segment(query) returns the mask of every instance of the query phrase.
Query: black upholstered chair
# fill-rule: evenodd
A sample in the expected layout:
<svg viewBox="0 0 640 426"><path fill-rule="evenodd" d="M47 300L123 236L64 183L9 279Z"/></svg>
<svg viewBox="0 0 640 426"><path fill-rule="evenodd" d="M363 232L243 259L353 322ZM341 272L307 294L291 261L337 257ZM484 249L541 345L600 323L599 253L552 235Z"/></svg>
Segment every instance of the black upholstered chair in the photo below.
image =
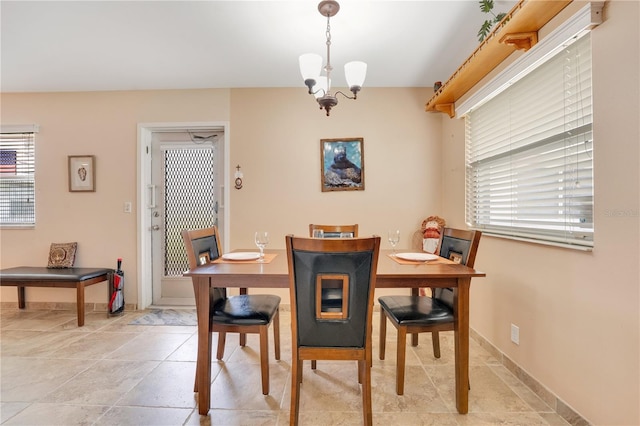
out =
<svg viewBox="0 0 640 426"><path fill-rule="evenodd" d="M292 342L292 375L290 425L297 425L300 399L300 384L302 380L302 364L304 360L358 360L358 380L362 385L362 396L365 425L372 425L371 386L372 333L372 315L380 237L327 239L294 237L290 235L286 239L290 286ZM321 301L322 287L328 281L340 280L342 292L342 304L339 310L323 307Z"/></svg>
<svg viewBox="0 0 640 426"><path fill-rule="evenodd" d="M380 323L380 348L379 357L382 361L385 357L386 321L387 317L398 331L397 342L396 393L401 396L404 392L404 381L407 334L415 334L425 332L431 332L433 345L434 357L440 358L439 331L449 331L454 329L454 299L456 295L456 290L451 288L431 288L432 296L404 295L383 296L378 299L381 308ZM481 234L481 231L463 230L448 228L444 228L439 245L441 257L457 261L473 268ZM412 343L417 346L417 337Z"/></svg>
<svg viewBox="0 0 640 426"><path fill-rule="evenodd" d="M309 236L314 237L314 231L318 230L322 231L322 238L358 238L358 224L348 225L332 225L310 224L309 227ZM330 309L339 309L342 304L342 295L339 289L328 283L324 289L323 287L322 300L323 306ZM316 362L314 359L311 363L311 368L316 370Z"/></svg>
<svg viewBox="0 0 640 426"><path fill-rule="evenodd" d="M233 296L227 296L226 288L210 288L211 303L210 322L209 326L210 332L218 332L218 342L216 358L220 361L223 357L226 337L226 333L254 333L260 335L260 359L262 379L262 393L266 396L269 392L268 327L273 322L275 354L275 359L280 360L279 307L281 297L274 295L244 294ZM216 226L209 228L194 230L185 230L181 233L189 261L189 267L193 269L200 265L217 259L222 254ZM245 338L240 338L240 345L245 346ZM194 390L198 392L197 381ZM200 366L196 365L196 371Z"/></svg>

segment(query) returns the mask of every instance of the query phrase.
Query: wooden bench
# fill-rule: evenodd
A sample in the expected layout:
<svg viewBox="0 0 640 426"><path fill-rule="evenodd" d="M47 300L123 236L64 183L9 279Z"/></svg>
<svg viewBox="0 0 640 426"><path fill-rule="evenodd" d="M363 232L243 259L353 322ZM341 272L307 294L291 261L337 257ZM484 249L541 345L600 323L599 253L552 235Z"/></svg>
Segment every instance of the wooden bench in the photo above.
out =
<svg viewBox="0 0 640 426"><path fill-rule="evenodd" d="M0 286L17 286L18 292L18 305L20 309L25 309L25 287L46 287L69 288L76 288L77 294L77 319L79 327L84 325L85 310L84 303L84 291L85 287L108 280L109 290L110 293L113 283L113 274L114 270L109 268L76 268L54 269L43 267L20 266L0 270Z"/></svg>

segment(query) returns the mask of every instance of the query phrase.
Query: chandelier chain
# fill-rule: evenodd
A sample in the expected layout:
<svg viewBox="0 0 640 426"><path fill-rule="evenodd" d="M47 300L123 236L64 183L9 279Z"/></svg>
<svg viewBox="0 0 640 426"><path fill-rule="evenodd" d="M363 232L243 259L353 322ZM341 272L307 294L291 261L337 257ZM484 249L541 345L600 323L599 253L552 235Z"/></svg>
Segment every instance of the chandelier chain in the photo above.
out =
<svg viewBox="0 0 640 426"><path fill-rule="evenodd" d="M327 27L326 34L327 56L327 63L325 67L325 69L327 72L327 87L329 90L330 86L330 74L332 69L330 58L331 35L330 30L331 30L330 25L330 14L327 14Z"/></svg>

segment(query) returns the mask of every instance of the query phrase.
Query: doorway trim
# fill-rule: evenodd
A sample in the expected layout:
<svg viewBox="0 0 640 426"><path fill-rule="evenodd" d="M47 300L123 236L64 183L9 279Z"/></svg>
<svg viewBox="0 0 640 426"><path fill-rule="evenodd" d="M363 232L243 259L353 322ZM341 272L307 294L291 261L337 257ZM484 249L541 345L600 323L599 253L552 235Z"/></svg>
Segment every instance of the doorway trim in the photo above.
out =
<svg viewBox="0 0 640 426"><path fill-rule="evenodd" d="M138 267L137 286L137 309L144 309L152 305L152 288L151 235L148 231L151 226L150 217L147 213L150 200L150 192L147 186L151 179L151 140L154 132L161 132L195 130L202 130L216 128L223 128L224 136L224 173L221 206L224 223L223 235L227 236L223 244L223 252L229 251L230 209L230 177L229 173L230 161L230 135L229 122L216 122L178 122L156 123L138 123L137 152L137 198L136 202L137 222L137 263Z"/></svg>

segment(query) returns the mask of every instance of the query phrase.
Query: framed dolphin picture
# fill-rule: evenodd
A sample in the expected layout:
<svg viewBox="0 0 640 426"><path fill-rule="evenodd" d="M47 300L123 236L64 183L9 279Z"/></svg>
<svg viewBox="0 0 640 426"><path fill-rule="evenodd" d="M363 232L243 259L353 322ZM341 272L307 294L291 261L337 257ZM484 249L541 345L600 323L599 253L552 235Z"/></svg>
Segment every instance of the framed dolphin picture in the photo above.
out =
<svg viewBox="0 0 640 426"><path fill-rule="evenodd" d="M337 191L345 191L364 190L365 186L364 173L364 155L363 138L343 138L341 139L321 139L320 143L321 157L321 178L322 192Z"/></svg>

